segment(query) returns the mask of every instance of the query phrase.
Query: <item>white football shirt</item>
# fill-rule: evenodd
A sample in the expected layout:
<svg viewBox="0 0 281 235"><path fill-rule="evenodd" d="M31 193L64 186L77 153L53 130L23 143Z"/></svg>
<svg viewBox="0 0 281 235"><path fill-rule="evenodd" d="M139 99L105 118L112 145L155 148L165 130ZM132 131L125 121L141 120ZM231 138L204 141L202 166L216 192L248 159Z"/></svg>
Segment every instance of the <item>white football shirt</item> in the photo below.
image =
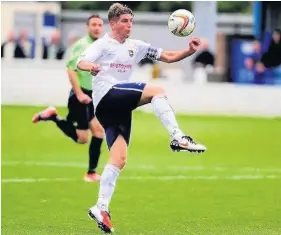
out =
<svg viewBox="0 0 281 235"><path fill-rule="evenodd" d="M101 38L92 43L87 49L79 58L77 61L77 64L83 60L98 64L101 66L101 71L96 75L92 81L93 99L93 103L96 108L102 98L113 86L119 83L124 83L129 82L133 69L142 59L146 57L155 60L159 59L162 51L162 49L153 47L149 44L139 40L130 39L126 39L125 43L121 43L111 37L107 33Z"/></svg>

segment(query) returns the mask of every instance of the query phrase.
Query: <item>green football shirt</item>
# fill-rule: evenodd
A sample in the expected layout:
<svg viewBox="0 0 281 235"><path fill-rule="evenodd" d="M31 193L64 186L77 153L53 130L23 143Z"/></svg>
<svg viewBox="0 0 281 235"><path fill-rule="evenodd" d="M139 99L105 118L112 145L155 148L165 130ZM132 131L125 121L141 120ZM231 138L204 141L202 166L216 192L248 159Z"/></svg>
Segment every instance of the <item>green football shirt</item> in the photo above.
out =
<svg viewBox="0 0 281 235"><path fill-rule="evenodd" d="M84 71L77 71L76 69L76 65L78 57L95 41L88 35L86 35L75 43L71 48L71 54L66 63L67 68L71 69L76 71L78 80L80 87L88 90L92 90L92 76L90 72Z"/></svg>

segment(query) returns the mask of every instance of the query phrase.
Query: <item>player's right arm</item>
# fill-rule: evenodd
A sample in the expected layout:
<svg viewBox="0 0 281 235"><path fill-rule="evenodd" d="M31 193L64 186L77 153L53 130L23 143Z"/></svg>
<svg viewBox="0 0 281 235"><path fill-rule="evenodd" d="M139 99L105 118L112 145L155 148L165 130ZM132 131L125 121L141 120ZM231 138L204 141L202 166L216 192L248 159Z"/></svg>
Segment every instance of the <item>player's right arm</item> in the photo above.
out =
<svg viewBox="0 0 281 235"><path fill-rule="evenodd" d="M101 40L96 40L98 41L93 42L80 56L77 61L77 68L80 70L84 71L88 71L92 73L94 75L96 75L101 69L100 65L95 62L102 56L102 47Z"/></svg>
<svg viewBox="0 0 281 235"><path fill-rule="evenodd" d="M68 68L67 71L70 82L74 92L78 100L82 103L87 104L91 102L91 98L83 92L79 84L77 77L77 72L74 70L70 68Z"/></svg>
<svg viewBox="0 0 281 235"><path fill-rule="evenodd" d="M87 104L91 102L91 98L83 92L78 81L76 67L76 62L81 52L82 50L83 52L83 47L77 42L78 43L73 45L71 52L71 55L67 62L67 72L69 79L70 82L74 92L79 102Z"/></svg>

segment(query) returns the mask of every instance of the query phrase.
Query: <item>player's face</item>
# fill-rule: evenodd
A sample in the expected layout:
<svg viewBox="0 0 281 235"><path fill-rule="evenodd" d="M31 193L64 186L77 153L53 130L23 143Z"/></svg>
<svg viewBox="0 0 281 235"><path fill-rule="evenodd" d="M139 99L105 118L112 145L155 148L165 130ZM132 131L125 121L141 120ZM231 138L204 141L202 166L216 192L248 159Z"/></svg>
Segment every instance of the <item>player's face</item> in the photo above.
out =
<svg viewBox="0 0 281 235"><path fill-rule="evenodd" d="M130 35L132 27L133 21L133 16L130 14L122 14L116 23L115 26L116 31L118 31L124 38L128 38Z"/></svg>
<svg viewBox="0 0 281 235"><path fill-rule="evenodd" d="M279 43L281 38L281 36L279 32L275 31L274 31L273 35L273 39L275 43Z"/></svg>
<svg viewBox="0 0 281 235"><path fill-rule="evenodd" d="M99 18L93 18L91 19L90 20L88 26L87 24L87 29L90 36L95 39L99 38L103 30L103 20Z"/></svg>
<svg viewBox="0 0 281 235"><path fill-rule="evenodd" d="M261 48L260 42L258 41L254 41L253 43L253 47L255 51L256 52L260 52Z"/></svg>

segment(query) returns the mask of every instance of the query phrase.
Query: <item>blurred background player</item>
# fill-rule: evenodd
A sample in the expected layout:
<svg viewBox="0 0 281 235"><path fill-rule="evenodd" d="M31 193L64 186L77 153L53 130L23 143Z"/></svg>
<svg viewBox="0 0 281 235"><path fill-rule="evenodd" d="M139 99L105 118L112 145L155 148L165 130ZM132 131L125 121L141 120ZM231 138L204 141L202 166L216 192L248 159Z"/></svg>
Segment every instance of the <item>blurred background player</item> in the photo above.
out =
<svg viewBox="0 0 281 235"><path fill-rule="evenodd" d="M96 115L106 132L106 138L108 147L110 151L110 158L109 162L105 167L101 177L99 194L97 204L89 209L89 216L98 223L99 228L105 232L109 233L113 231L109 209L109 204L113 195L116 183L121 170L125 166L127 157L127 151L130 139L132 115L132 111L138 107L146 104L151 103L155 114L161 121L164 126L167 130L172 140L170 146L173 151L205 152L206 147L193 141L191 137L184 134L179 127L173 110L169 104L163 87L142 83L135 83L129 82L133 69L138 62L146 57L155 60L159 60L166 63L172 63L180 61L190 56L196 52L200 44L200 40L195 38L191 39L188 49L181 51L163 51L162 49L153 47L149 44L142 41L129 39L133 24L133 13L131 9L119 3L115 3L109 8L108 15L111 32L107 34L99 40L92 44L77 61L77 65L79 69L97 74L93 82L93 98L96 109Z"/></svg>
<svg viewBox="0 0 281 235"><path fill-rule="evenodd" d="M77 71L75 70L77 57L102 34L103 26L103 20L97 15L91 15L87 21L87 28L88 34L79 40L72 46L71 55L67 62L67 72L72 88L70 92L68 103L68 108L69 112L65 120L58 115L56 108L50 107L39 113L35 114L32 120L34 124L40 121L54 121L60 129L69 137L78 143L83 144L88 143L88 130L90 129L92 136L89 148L89 168L87 173L85 174L84 179L87 182L93 182L99 180L100 176L96 172L96 167L97 167L101 151L101 147L104 135L104 131L102 127L94 116L94 108L91 97L92 97L92 76L89 72Z"/></svg>

